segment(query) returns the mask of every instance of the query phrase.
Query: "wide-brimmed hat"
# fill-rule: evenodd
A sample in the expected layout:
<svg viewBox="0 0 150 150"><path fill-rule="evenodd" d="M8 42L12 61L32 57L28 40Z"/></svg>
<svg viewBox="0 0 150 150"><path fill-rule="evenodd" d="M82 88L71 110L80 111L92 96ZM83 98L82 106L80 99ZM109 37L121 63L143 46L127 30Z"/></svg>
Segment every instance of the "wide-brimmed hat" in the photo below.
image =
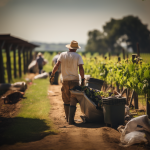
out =
<svg viewBox="0 0 150 150"><path fill-rule="evenodd" d="M38 56L42 56L42 53L40 52L39 51Z"/></svg>
<svg viewBox="0 0 150 150"><path fill-rule="evenodd" d="M68 48L71 49L80 49L81 48L78 44L78 42L73 40L72 42L71 40L71 43L65 46Z"/></svg>

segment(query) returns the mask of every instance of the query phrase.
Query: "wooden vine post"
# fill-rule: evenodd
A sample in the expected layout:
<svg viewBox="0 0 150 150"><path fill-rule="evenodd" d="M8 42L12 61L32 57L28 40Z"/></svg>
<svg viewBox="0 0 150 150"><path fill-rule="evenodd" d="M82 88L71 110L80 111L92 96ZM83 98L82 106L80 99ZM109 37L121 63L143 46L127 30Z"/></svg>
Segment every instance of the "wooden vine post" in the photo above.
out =
<svg viewBox="0 0 150 150"><path fill-rule="evenodd" d="M122 61L121 60L121 59L118 55L118 62Z"/></svg>
<svg viewBox="0 0 150 150"><path fill-rule="evenodd" d="M16 67L16 52L17 46L14 46L12 47L13 51L13 61L14 73L14 78L17 78L17 74L16 70L17 72Z"/></svg>
<svg viewBox="0 0 150 150"><path fill-rule="evenodd" d="M111 59L110 52L109 53L109 61Z"/></svg>
<svg viewBox="0 0 150 150"><path fill-rule="evenodd" d="M6 46L5 50L6 50L7 64L7 68L8 82L10 83L11 78L12 80L11 70L11 66L10 57L10 53L11 45L7 46Z"/></svg>
<svg viewBox="0 0 150 150"><path fill-rule="evenodd" d="M135 63L136 63L135 57L136 59L137 54L132 54L132 62Z"/></svg>
<svg viewBox="0 0 150 150"><path fill-rule="evenodd" d="M125 58L125 51L126 50L122 49L123 57L124 60Z"/></svg>
<svg viewBox="0 0 150 150"><path fill-rule="evenodd" d="M24 75L26 72L26 59L25 52L25 48L23 51L23 69L24 67L23 71L24 69Z"/></svg>
<svg viewBox="0 0 150 150"><path fill-rule="evenodd" d="M139 43L137 43L137 54L139 58L140 56L140 52Z"/></svg>
<svg viewBox="0 0 150 150"><path fill-rule="evenodd" d="M4 43L1 43L0 48L0 83L5 83L4 74L4 68L3 59L3 55L2 57L3 51L2 53Z"/></svg>
<svg viewBox="0 0 150 150"><path fill-rule="evenodd" d="M133 89L133 93L132 94L134 98L134 105L135 109L138 109L138 95ZM137 55L138 54L132 54L132 62L135 63L136 63L135 57L136 59ZM130 104L132 102L132 98L131 100Z"/></svg>
<svg viewBox="0 0 150 150"><path fill-rule="evenodd" d="M146 113L148 116L150 120L150 92L149 94L150 91L149 91L146 97Z"/></svg>

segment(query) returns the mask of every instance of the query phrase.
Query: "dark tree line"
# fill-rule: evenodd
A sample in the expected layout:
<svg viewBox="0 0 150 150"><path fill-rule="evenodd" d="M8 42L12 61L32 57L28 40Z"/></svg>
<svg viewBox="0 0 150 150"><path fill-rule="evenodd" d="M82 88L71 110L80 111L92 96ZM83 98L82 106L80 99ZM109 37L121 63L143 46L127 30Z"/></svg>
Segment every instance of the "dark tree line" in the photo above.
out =
<svg viewBox="0 0 150 150"><path fill-rule="evenodd" d="M144 53L146 53L150 52L150 32L148 29L147 25L144 25L138 17L131 16L127 16L120 19L112 19L103 26L103 32L102 32L98 30L89 31L88 34L88 39L86 47L86 51L101 52L101 53L111 51L111 52L120 51L122 48L121 44L122 42L126 43L127 47L128 48L132 48L134 53L135 52L137 51L136 44L137 43L141 44L140 45L140 51Z"/></svg>

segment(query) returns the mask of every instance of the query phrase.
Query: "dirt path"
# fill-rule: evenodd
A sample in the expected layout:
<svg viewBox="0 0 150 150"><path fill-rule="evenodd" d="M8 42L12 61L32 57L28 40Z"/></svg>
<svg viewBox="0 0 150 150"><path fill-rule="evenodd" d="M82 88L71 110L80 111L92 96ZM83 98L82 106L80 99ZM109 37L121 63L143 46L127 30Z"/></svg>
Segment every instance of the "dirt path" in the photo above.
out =
<svg viewBox="0 0 150 150"><path fill-rule="evenodd" d="M48 97L49 95L51 106L50 117L53 121L54 123L54 127L60 132L56 135L50 135L38 141L25 143L21 143L9 146L3 146L3 149L12 150L12 149L19 150L72 150L122 150L126 149L131 150L137 149L135 150L140 150L145 149L137 145L131 146L127 148L123 148L118 145L119 143L120 133L114 129L107 127L105 127L105 124L85 123L82 122L80 117L81 113L79 105L78 104L75 119L77 123L77 125L68 125L65 120L65 116L63 106L63 102L61 96L61 85L53 85L49 87Z"/></svg>

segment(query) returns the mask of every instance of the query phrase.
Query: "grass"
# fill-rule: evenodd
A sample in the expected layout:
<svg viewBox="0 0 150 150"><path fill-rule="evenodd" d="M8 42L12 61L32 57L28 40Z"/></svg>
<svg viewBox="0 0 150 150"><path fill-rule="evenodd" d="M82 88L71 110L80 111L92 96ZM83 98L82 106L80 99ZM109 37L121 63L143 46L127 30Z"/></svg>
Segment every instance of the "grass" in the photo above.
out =
<svg viewBox="0 0 150 150"><path fill-rule="evenodd" d="M143 105L144 106L146 106L146 99L144 95L138 95L138 99L139 103Z"/></svg>
<svg viewBox="0 0 150 150"><path fill-rule="evenodd" d="M22 106L19 113L18 114L15 118L9 119L13 121L12 122L11 124L4 133L2 137L3 140L0 143L3 144L12 144L16 143L29 142L42 139L42 138L46 136L46 135L55 134L58 132L52 128L52 123L49 117L50 105L50 103L47 95L48 87L49 83L47 79L40 79L38 80L34 80L34 82L32 86L26 91L25 96L26 98L21 101Z"/></svg>
<svg viewBox="0 0 150 150"><path fill-rule="evenodd" d="M44 69L47 73L48 72L52 71L53 67L52 64L52 60L55 55L57 55L57 53L53 52L55 53L51 54L47 52L44 53L44 58L49 61L48 62L45 66L44 64L43 71Z"/></svg>
<svg viewBox="0 0 150 150"><path fill-rule="evenodd" d="M145 111L144 107L146 107L146 100L144 95L138 95L138 103L141 109L141 111L135 110L135 108L131 109L130 110L131 113L135 113L135 115L133 115L134 118L142 115L146 115L146 111ZM143 108L141 106L142 104Z"/></svg>

